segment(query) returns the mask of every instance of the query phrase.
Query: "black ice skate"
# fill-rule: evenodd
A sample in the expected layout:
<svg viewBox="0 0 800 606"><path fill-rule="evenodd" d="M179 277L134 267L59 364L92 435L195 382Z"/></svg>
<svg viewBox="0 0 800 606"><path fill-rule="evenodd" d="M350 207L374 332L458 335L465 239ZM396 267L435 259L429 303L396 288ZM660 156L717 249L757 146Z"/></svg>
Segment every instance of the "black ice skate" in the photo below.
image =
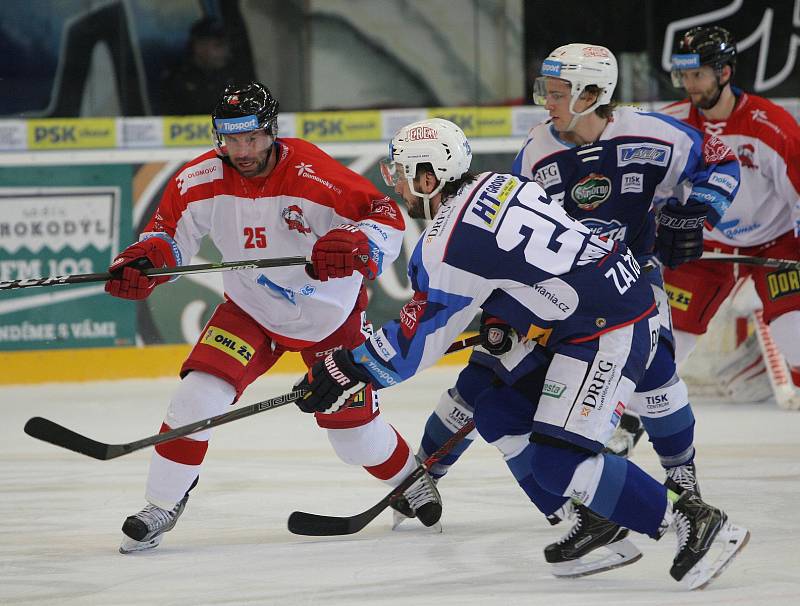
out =
<svg viewBox="0 0 800 606"><path fill-rule="evenodd" d="M438 524L442 514L441 498L437 489L435 481L427 472L405 491L402 497L398 498L390 504L393 510L393 529L397 528L404 520L415 517L419 519L421 523L427 527L433 527L440 532L442 527Z"/></svg>
<svg viewBox="0 0 800 606"><path fill-rule="evenodd" d="M121 528L124 535L119 551L124 554L156 548L160 543L164 534L172 529L185 508L189 496L188 492L170 511L151 504L146 505L140 512L127 518Z"/></svg>
<svg viewBox="0 0 800 606"><path fill-rule="evenodd" d="M643 556L638 548L626 537L629 530L596 514L582 504L575 503L572 516L577 520L568 533L558 541L547 546L544 551L546 561L551 564L551 573L557 577L579 577L598 573L628 565L637 561Z"/></svg>
<svg viewBox="0 0 800 606"><path fill-rule="evenodd" d="M664 482L666 487L679 495L686 491L692 492L698 496L701 496L699 485L697 480L695 464L693 462L688 464L674 467L666 468L667 480Z"/></svg>
<svg viewBox="0 0 800 606"><path fill-rule="evenodd" d="M618 425L614 433L606 445L604 452L612 453L625 458L628 458L644 432L644 427L639 417L626 411L622 416Z"/></svg>
<svg viewBox="0 0 800 606"><path fill-rule="evenodd" d="M678 549L669 573L676 581L683 581L690 590L706 588L721 573L738 553L748 542L750 534L748 530L732 525L724 512L705 503L695 493L685 492L673 506L673 515L672 526L676 532L678 540Z"/></svg>

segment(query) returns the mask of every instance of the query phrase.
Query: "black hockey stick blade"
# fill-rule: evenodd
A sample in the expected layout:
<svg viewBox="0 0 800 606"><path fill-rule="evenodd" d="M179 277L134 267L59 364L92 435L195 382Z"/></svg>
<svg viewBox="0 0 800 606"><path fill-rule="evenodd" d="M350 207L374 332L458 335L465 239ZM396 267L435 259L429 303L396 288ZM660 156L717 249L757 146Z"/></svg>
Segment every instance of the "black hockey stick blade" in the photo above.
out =
<svg viewBox="0 0 800 606"><path fill-rule="evenodd" d="M294 534L309 536L337 536L357 533L365 527L397 499L420 477L435 463L450 452L460 441L474 429L474 422L471 420L460 429L444 444L411 472L404 480L380 501L368 509L352 516L330 516L298 511L293 512L288 518L288 530Z"/></svg>
<svg viewBox="0 0 800 606"><path fill-rule="evenodd" d="M102 443L82 435L45 418L39 417L33 417L26 422L24 429L26 434L41 440L99 460L105 460L120 455L114 453L116 445Z"/></svg>
<svg viewBox="0 0 800 606"><path fill-rule="evenodd" d="M289 393L183 426L138 440L120 444L111 444L99 442L45 418L33 416L24 426L24 432L35 438L98 460L107 460L119 457L144 448L176 439L264 411L276 408L300 399L305 392L304 390L296 390Z"/></svg>

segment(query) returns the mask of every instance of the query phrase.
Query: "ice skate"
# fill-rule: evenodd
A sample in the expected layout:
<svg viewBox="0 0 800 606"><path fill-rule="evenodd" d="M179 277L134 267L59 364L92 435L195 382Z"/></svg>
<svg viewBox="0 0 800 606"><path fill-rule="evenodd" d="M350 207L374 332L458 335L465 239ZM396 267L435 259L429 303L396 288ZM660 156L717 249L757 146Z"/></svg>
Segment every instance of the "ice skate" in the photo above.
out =
<svg viewBox="0 0 800 606"><path fill-rule="evenodd" d="M393 510L393 522L392 529L395 530L405 520L416 517L425 526L441 532L441 526L439 522L442 513L441 498L437 489L435 480L426 472L406 490L403 496L390 503Z"/></svg>
<svg viewBox="0 0 800 606"><path fill-rule="evenodd" d="M127 518L121 528L124 535L119 551L124 554L152 549L159 545L165 533L173 528L184 509L189 497L188 493L175 506L172 510L166 510L152 504L148 504L138 513Z"/></svg>
<svg viewBox="0 0 800 606"><path fill-rule="evenodd" d="M625 412L621 417L620 422L603 451L627 458L628 458L644 432L643 424L638 416Z"/></svg>
<svg viewBox="0 0 800 606"><path fill-rule="evenodd" d="M693 462L688 464L667 468L666 469L667 480L665 482L666 487L679 495L686 491L695 493L698 497L701 496L699 485L697 480L695 464Z"/></svg>
<svg viewBox="0 0 800 606"><path fill-rule="evenodd" d="M638 548L627 538L628 530L598 515L583 505L575 503L571 517L576 519L575 523L567 534L558 541L547 546L544 551L546 561L551 564L551 572L554 576L571 578L590 575L631 564L643 557Z"/></svg>
<svg viewBox="0 0 800 606"><path fill-rule="evenodd" d="M678 542L678 549L669 573L675 580L683 582L690 590L703 589L719 576L737 554L748 542L750 534L747 529L735 526L729 520L724 512L705 503L695 493L685 492L673 506L673 515L672 526L676 531Z"/></svg>

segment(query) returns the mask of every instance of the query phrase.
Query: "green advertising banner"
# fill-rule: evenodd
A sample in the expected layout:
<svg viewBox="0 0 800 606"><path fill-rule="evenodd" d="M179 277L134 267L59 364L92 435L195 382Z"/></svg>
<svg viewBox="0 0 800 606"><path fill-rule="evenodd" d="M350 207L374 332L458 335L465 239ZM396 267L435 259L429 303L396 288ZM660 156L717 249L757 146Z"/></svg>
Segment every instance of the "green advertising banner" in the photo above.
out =
<svg viewBox="0 0 800 606"><path fill-rule="evenodd" d="M132 165L105 165L101 166L18 167L0 169L0 281L59 275L100 272L106 269L123 242L131 241L131 197ZM103 347L134 344L136 336L135 307L130 303L110 298L104 292L102 283L94 284L44 287L0 292L0 351L64 348Z"/></svg>

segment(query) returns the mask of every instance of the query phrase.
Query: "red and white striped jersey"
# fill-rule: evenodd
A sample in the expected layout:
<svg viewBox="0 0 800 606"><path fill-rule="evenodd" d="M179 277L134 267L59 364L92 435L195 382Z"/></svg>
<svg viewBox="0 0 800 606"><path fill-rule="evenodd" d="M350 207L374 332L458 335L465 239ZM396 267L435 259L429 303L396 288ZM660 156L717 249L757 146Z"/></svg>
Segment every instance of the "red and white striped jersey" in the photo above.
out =
<svg viewBox="0 0 800 606"><path fill-rule="evenodd" d="M140 239L157 235L171 241L178 264L188 264L198 250L203 237L208 234L226 261L291 256L309 256L316 241L333 228L344 223L356 225L369 238L371 258L380 274L383 264L394 262L402 245L404 221L397 204L378 190L369 180L347 168L314 145L301 139L278 139L274 152L278 154L277 164L267 178L247 179L212 151L199 156L181 168L169 184L157 209ZM320 282L309 277L302 266L222 272L225 295L257 321L282 345L301 346L320 341L340 326L353 309L363 278L357 271L350 277Z"/></svg>
<svg viewBox="0 0 800 606"><path fill-rule="evenodd" d="M783 108L764 98L734 89L737 99L736 107L726 121L711 121L686 99L672 104L658 111L682 120L704 132L721 137L735 152L741 165L740 189L722 219L711 232L706 234L706 239L736 247L747 247L767 243L793 229L796 236L800 236L800 127L792 116Z"/></svg>

